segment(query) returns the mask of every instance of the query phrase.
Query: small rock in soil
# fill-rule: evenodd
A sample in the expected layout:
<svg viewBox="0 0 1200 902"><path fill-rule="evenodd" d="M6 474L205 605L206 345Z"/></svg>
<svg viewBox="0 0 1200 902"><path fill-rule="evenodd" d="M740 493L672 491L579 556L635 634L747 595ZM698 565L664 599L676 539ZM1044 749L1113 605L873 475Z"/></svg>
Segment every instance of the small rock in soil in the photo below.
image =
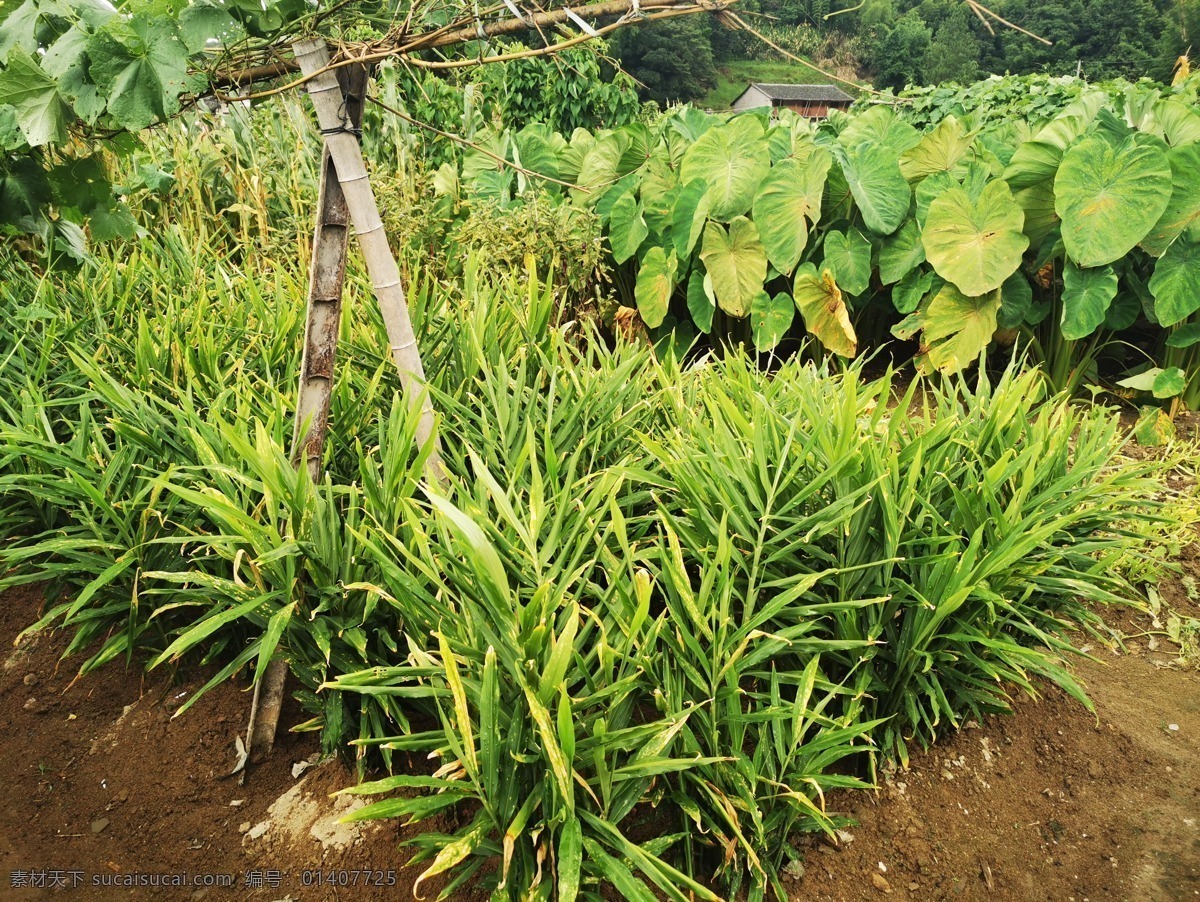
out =
<svg viewBox="0 0 1200 902"><path fill-rule="evenodd" d="M35 698L30 697L23 705L24 710L34 713L41 713L45 710L40 702Z"/></svg>
<svg viewBox="0 0 1200 902"><path fill-rule="evenodd" d="M24 676L23 681L24 686L33 686L37 684L38 680L37 675L33 673L29 673Z"/></svg>
<svg viewBox="0 0 1200 902"><path fill-rule="evenodd" d="M101 818L91 822L91 830L93 834L98 834L105 830L109 824L109 820L106 818Z"/></svg>
<svg viewBox="0 0 1200 902"><path fill-rule="evenodd" d="M886 894L891 894L891 887L888 881L880 873L874 872L872 874L872 883L877 890Z"/></svg>

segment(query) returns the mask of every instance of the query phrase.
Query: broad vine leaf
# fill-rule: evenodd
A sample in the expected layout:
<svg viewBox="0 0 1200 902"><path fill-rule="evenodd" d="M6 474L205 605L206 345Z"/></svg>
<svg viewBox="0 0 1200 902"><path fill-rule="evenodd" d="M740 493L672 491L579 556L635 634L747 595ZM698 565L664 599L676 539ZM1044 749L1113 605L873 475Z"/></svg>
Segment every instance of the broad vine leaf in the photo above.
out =
<svg viewBox="0 0 1200 902"><path fill-rule="evenodd" d="M0 59L6 58L14 48L19 48L31 54L35 51L38 45L37 38L37 26L40 13L37 0L26 0L0 20ZM16 2L16 0L5 0L6 4Z"/></svg>
<svg viewBox="0 0 1200 902"><path fill-rule="evenodd" d="M900 168L898 155L892 148L876 144L865 143L845 153L842 166L843 173L855 202L862 214L865 225L874 232L887 235L898 229L908 215L912 197L912 191Z"/></svg>
<svg viewBox="0 0 1200 902"><path fill-rule="evenodd" d="M930 202L922 237L928 261L940 275L969 297L976 297L999 288L1019 266L1029 241L1023 232L1024 214L1013 198L1007 184L1001 180L994 180L984 187L976 201L965 187L954 187Z"/></svg>
<svg viewBox="0 0 1200 902"><path fill-rule="evenodd" d="M1068 340L1078 340L1093 334L1105 321L1109 307L1116 295L1118 287L1118 279L1111 267L1082 269L1068 261L1063 271L1064 287L1061 298L1063 307L1061 323L1062 336Z"/></svg>
<svg viewBox="0 0 1200 902"><path fill-rule="evenodd" d="M830 231L826 236L824 246L824 266L831 270L838 285L851 295L861 295L869 288L871 269L871 245L857 229L850 228L848 232Z"/></svg>
<svg viewBox="0 0 1200 902"><path fill-rule="evenodd" d="M854 357L857 352L857 337L841 292L832 273L827 268L819 274L813 264L806 263L797 268L793 286L793 298L796 306L803 318L806 330L820 341L828 350L847 358Z"/></svg>
<svg viewBox="0 0 1200 902"><path fill-rule="evenodd" d="M683 158L680 171L682 180L685 184L701 178L709 185L710 217L724 221L728 221L749 211L760 183L768 173L770 166L769 151L761 122L755 116L741 116L705 132L688 150Z"/></svg>
<svg viewBox="0 0 1200 902"><path fill-rule="evenodd" d="M687 304L694 323L701 332L707 333L711 332L716 306L711 284L711 277L697 268L692 270L687 287Z"/></svg>
<svg viewBox="0 0 1200 902"><path fill-rule="evenodd" d="M0 167L0 223L15 224L23 217L36 215L52 199L51 188L46 172L36 159L25 156L16 158L5 167Z"/></svg>
<svg viewBox="0 0 1200 902"><path fill-rule="evenodd" d="M754 299L751 306L751 321L753 340L756 349L761 352L773 350L791 326L796 310L792 298L785 293L778 293L772 298L763 290Z"/></svg>
<svg viewBox="0 0 1200 902"><path fill-rule="evenodd" d="M641 208L632 191L627 191L616 201L611 210L609 224L609 241L615 262L620 265L634 256L649 233Z"/></svg>
<svg viewBox="0 0 1200 902"><path fill-rule="evenodd" d="M816 148L806 163L802 164L793 159L786 159L775 165L763 181L753 202L753 217L758 226L768 258L773 266L782 273L788 274L794 270L807 244L809 225L820 221L822 197L832 158L823 148Z"/></svg>
<svg viewBox="0 0 1200 902"><path fill-rule="evenodd" d="M647 252L641 263L635 286L635 298L638 310L647 327L656 328L662 324L668 310L670 299L676 284L677 261L673 251L669 253L660 246L654 246Z"/></svg>
<svg viewBox="0 0 1200 902"><path fill-rule="evenodd" d="M1147 235L1166 210L1172 191L1171 167L1163 150L1154 144L1138 142L1135 134L1116 147L1102 134L1093 134L1072 147L1064 157L1055 180L1056 211L1062 220L1062 235L1068 255L1077 265L1090 267L1106 265L1125 255Z"/></svg>
<svg viewBox="0 0 1200 902"><path fill-rule="evenodd" d="M170 20L136 14L123 29L107 28L94 35L88 43L89 73L97 85L108 97L108 111L117 124L130 130L139 130L165 118L178 110L178 97L187 87L187 49Z"/></svg>
<svg viewBox="0 0 1200 902"><path fill-rule="evenodd" d="M728 232L720 223L710 222L705 227L701 256L712 282L718 306L733 317L745 317L755 296L761 291L767 274L768 262L756 225L744 217L737 217L730 223Z"/></svg>
<svg viewBox="0 0 1200 902"><path fill-rule="evenodd" d="M997 328L997 314L1001 305L1001 294L999 289L980 297L967 297L951 284L946 284L940 291L928 298L917 311L893 328L892 332L897 338L908 339L920 332L920 355L917 362L922 371L958 372L977 360L989 343Z"/></svg>
<svg viewBox="0 0 1200 902"><path fill-rule="evenodd" d="M193 0L181 12L179 16L180 34L189 52L197 53L205 49L209 38L219 38L236 35L241 29L226 9L219 4L219 0Z"/></svg>
<svg viewBox="0 0 1200 902"><path fill-rule="evenodd" d="M8 57L6 69L0 73L0 105L9 105L15 110L18 124L25 139L31 147L65 143L68 137L68 125L72 118L71 109L59 93L56 81L44 72L36 60L24 48L16 48Z"/></svg>
<svg viewBox="0 0 1200 902"><path fill-rule="evenodd" d="M1185 235L1172 244L1158 261L1148 284L1149 291L1154 299L1153 311L1160 325L1166 327L1181 322L1200 308L1200 244Z"/></svg>
<svg viewBox="0 0 1200 902"><path fill-rule="evenodd" d="M884 240L879 253L879 265L880 279L884 285L896 283L927 259L921 235L921 231L916 222L909 219L896 233Z"/></svg>

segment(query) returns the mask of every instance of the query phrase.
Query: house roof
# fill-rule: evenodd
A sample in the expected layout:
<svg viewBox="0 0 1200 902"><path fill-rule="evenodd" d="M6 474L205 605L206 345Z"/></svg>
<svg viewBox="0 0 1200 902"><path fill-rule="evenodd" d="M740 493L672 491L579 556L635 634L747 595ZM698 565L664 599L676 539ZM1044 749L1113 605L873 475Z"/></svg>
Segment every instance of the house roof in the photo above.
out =
<svg viewBox="0 0 1200 902"><path fill-rule="evenodd" d="M830 85L780 84L752 83L750 87L758 88L772 100L790 102L799 101L836 103L841 102L849 103L853 101L852 97L835 86Z"/></svg>

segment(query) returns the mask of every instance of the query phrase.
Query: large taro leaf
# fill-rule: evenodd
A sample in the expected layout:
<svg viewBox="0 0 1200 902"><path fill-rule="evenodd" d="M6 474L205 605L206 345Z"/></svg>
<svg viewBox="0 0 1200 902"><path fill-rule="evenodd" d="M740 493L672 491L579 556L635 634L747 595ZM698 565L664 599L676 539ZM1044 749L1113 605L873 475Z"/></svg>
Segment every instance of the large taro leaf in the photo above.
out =
<svg viewBox="0 0 1200 902"><path fill-rule="evenodd" d="M711 331L716 307L711 284L711 277L698 268L692 270L687 287L687 303L693 322L700 331L707 334Z"/></svg>
<svg viewBox="0 0 1200 902"><path fill-rule="evenodd" d="M698 179L683 186L676 196L672 212L671 229L676 255L684 261L689 258L702 232L709 211L708 188L706 183Z"/></svg>
<svg viewBox="0 0 1200 902"><path fill-rule="evenodd" d="M772 297L762 290L754 299L751 306L751 321L753 340L756 349L761 352L773 350L791 326L795 313L795 308L792 298L781 292Z"/></svg>
<svg viewBox="0 0 1200 902"><path fill-rule="evenodd" d="M1148 286L1154 301L1153 309L1159 324L1165 327L1178 323L1200 308L1200 243L1185 235L1171 245L1157 262Z"/></svg>
<svg viewBox="0 0 1200 902"><path fill-rule="evenodd" d="M760 183L767 174L770 166L769 151L761 122L755 116L740 116L723 125L709 129L686 151L681 164L681 178L684 185L700 178L709 186L707 194L710 201L710 217L726 221L749 211Z"/></svg>
<svg viewBox="0 0 1200 902"><path fill-rule="evenodd" d="M920 133L909 123L897 116L891 108L882 105L871 108L853 117L837 138L845 148L853 148L865 142L881 145L889 147L897 154L903 153L921 141Z"/></svg>
<svg viewBox="0 0 1200 902"><path fill-rule="evenodd" d="M1200 116L1185 103L1174 99L1163 99L1157 103L1154 109L1154 117L1162 131L1164 138L1172 147L1176 147L1200 141Z"/></svg>
<svg viewBox="0 0 1200 902"><path fill-rule="evenodd" d="M1043 182L1015 192L1013 197L1024 212L1024 232L1032 245L1037 246L1058 227L1060 221L1055 210L1055 198L1052 182Z"/></svg>
<svg viewBox="0 0 1200 902"><path fill-rule="evenodd" d="M642 207L634 196L634 192L630 190L622 194L612 207L609 220L609 241L615 262L620 265L634 256L649 233L648 227L643 216Z"/></svg>
<svg viewBox="0 0 1200 902"><path fill-rule="evenodd" d="M1166 209L1148 235L1142 240L1141 245L1145 250L1155 256L1161 256L1172 242L1200 219L1200 145L1191 144L1172 148L1167 152L1172 174L1172 193Z"/></svg>
<svg viewBox="0 0 1200 902"><path fill-rule="evenodd" d="M851 295L861 295L869 288L871 269L871 245L858 230L852 228L847 232L834 230L827 233L824 244L824 260L823 265L833 273L838 285Z"/></svg>
<svg viewBox="0 0 1200 902"><path fill-rule="evenodd" d="M1102 134L1094 134L1082 140L1066 153L1055 180L1056 211L1062 220L1062 234L1068 255L1078 265L1087 267L1102 266L1121 258L1149 233L1166 209L1172 193L1171 167L1161 146L1130 136L1117 147Z"/></svg>
<svg viewBox="0 0 1200 902"><path fill-rule="evenodd" d="M820 220L822 197L832 158L824 148L816 148L804 164L788 158L775 165L763 181L753 202L753 216L759 230L770 263L782 273L791 273L799 261L807 243L809 223L815 224Z"/></svg>
<svg viewBox="0 0 1200 902"><path fill-rule="evenodd" d="M587 146L580 159L578 174L572 180L577 187L571 190L574 196L591 204L599 200L604 194L603 189L616 180L619 163L627 145L628 137L617 133L600 134L591 144L580 140L581 146ZM560 167L560 173L565 170L569 172L572 167L568 162L567 167ZM572 146L576 142L573 135Z"/></svg>
<svg viewBox="0 0 1200 902"><path fill-rule="evenodd" d="M887 235L897 230L908 216L912 195L911 189L900 168L898 156L895 150L880 144L864 143L844 153L842 163L842 170L850 191L867 227L878 234Z"/></svg>
<svg viewBox="0 0 1200 902"><path fill-rule="evenodd" d="M927 373L935 370L947 373L958 372L977 360L989 343L997 328L997 314L1001 305L1001 293L999 289L980 297L967 297L951 284L946 284L935 294L926 299L919 309L893 328L892 334L906 341L920 332L920 352L917 362L920 370Z"/></svg>
<svg viewBox="0 0 1200 902"><path fill-rule="evenodd" d="M977 297L998 288L1019 266L1029 241L1023 233L1024 215L1004 181L996 180L987 184L974 200L966 188L954 187L930 202L922 236L927 258L938 274L956 286L968 297Z"/></svg>
<svg viewBox="0 0 1200 902"><path fill-rule="evenodd" d="M728 232L720 223L709 222L705 228L700 256L711 279L717 302L722 310L735 317L746 317L754 298L762 289L767 273L768 261L756 225L745 217L737 217L729 225Z"/></svg>
<svg viewBox="0 0 1200 902"><path fill-rule="evenodd" d="M1082 339L1094 333L1105 321L1109 307L1117 293L1118 279L1111 267L1081 269L1069 261L1064 268L1064 289L1062 293L1062 306L1061 333L1064 338L1070 340Z"/></svg>
<svg viewBox="0 0 1200 902"><path fill-rule="evenodd" d="M997 314L997 324L999 329L1017 329L1023 324L1032 304L1032 287L1023 274L1018 271L1008 278L1001 287L1001 307Z"/></svg>
<svg viewBox="0 0 1200 902"><path fill-rule="evenodd" d="M926 259L926 256L920 229L915 221L909 220L898 231L883 242L879 255L879 268L881 281L885 286L899 281Z"/></svg>
<svg viewBox="0 0 1200 902"><path fill-rule="evenodd" d="M1106 96L1099 90L1081 96L1038 132L1034 138L1018 147L1005 170L1003 177L1014 190L1023 189L1053 178L1059 167L1067 149L1089 126L1106 100Z"/></svg>
<svg viewBox="0 0 1200 902"><path fill-rule="evenodd" d="M819 274L810 262L797 267L793 288L793 298L796 306L803 318L807 331L815 337L829 350L843 357L853 357L857 352L857 337L849 318L849 314L840 290L831 272L827 268Z"/></svg>
<svg viewBox="0 0 1200 902"><path fill-rule="evenodd" d="M948 116L933 130L924 136L918 144L904 152L900 158L900 169L908 180L915 182L936 172L951 172L967 153L974 141L974 133L969 132L955 116Z"/></svg>
<svg viewBox="0 0 1200 902"><path fill-rule="evenodd" d="M653 246L646 254L641 263L635 286L635 297L638 310L647 327L656 328L661 325L666 316L671 296L674 290L677 270L677 261L673 251L667 253L662 246Z"/></svg>
<svg viewBox="0 0 1200 902"><path fill-rule="evenodd" d="M938 290L944 282L933 271L918 269L913 270L900 280L892 289L892 297L893 305L898 312L904 314L910 314L918 308L921 302L931 290Z"/></svg>

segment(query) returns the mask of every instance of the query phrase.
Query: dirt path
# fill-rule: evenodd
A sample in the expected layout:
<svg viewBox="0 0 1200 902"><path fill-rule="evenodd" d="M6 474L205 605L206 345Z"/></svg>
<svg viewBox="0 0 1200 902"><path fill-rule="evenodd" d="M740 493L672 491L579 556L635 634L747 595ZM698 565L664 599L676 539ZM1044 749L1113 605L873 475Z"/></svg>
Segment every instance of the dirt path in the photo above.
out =
<svg viewBox="0 0 1200 902"><path fill-rule="evenodd" d="M283 736L272 762L256 771L247 787L218 777L231 766L233 743L246 712L247 696L231 684L216 688L180 719L169 715L200 683L201 673L186 674L174 685L115 664L65 690L74 671L70 661L55 672L64 637L46 636L13 652L11 639L36 616L37 595L26 590L0 595L0 641L6 649L0 675L0 800L0 899L219 899L248 898L305 900L409 898L414 871L403 867L402 833L391 823L358 833L338 826L329 793L353 780L340 764L325 764L294 779L290 768L317 750L313 734ZM861 793L834 797L829 802L860 822L840 848L810 843L805 876L794 883L794 899L860 900L886 895L920 899L1055 900L1200 900L1200 675L1175 668L1165 646L1151 653L1142 642L1137 654L1117 656L1099 647L1100 663L1078 668L1097 706L1098 720L1055 690L1040 701L1019 700L1016 714L969 727L913 761L911 770L891 776L878 795ZM129 888L103 884L135 872L227 876L236 887ZM47 882L60 870L69 888L60 890L13 885L13 874ZM360 885L316 887L314 872ZM364 873L395 885L364 888Z"/></svg>
<svg viewBox="0 0 1200 902"><path fill-rule="evenodd" d="M1096 706L1099 721L1063 694L1051 689L1042 701L1019 701L1014 717L991 717L982 725L969 727L917 760L909 772L892 775L875 798L865 795L838 799L860 823L840 850L819 843L810 855L802 887L812 898L853 901L881 893L919 899L1049 900L1181 900L1200 896L1200 677L1133 656L1114 657L1104 652L1103 663L1078 667Z"/></svg>

